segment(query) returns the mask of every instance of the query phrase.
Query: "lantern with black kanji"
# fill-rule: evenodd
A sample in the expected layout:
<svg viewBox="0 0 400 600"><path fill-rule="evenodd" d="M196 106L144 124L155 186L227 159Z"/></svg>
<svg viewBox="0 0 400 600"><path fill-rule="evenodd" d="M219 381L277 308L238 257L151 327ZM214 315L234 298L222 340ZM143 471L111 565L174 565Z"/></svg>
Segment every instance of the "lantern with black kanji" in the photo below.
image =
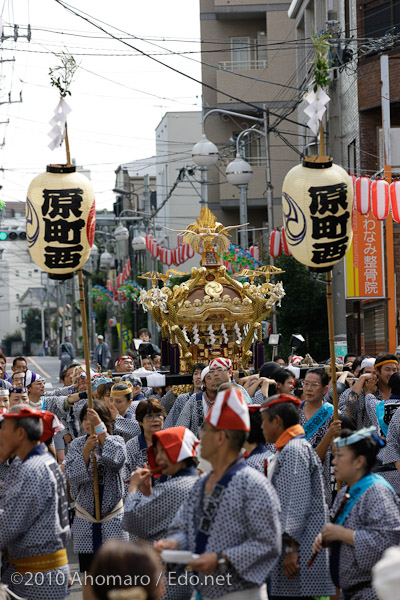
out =
<svg viewBox="0 0 400 600"><path fill-rule="evenodd" d="M65 279L73 272L81 268L88 260L94 239L95 227L95 201L93 188L89 179L81 173L77 173L75 165L48 165L46 172L36 177L30 184L27 197L26 210L26 229L28 246L32 259L40 268L49 273L51 278L58 279Z"/></svg>
<svg viewBox="0 0 400 600"><path fill-rule="evenodd" d="M303 160L303 164L292 168L286 176L282 187L283 217L285 233L285 238L288 248L296 260L319 271L325 271L329 270L344 257L350 245L352 238L352 219L353 187L351 179L343 168L332 163L332 160L326 157L309 157Z"/></svg>

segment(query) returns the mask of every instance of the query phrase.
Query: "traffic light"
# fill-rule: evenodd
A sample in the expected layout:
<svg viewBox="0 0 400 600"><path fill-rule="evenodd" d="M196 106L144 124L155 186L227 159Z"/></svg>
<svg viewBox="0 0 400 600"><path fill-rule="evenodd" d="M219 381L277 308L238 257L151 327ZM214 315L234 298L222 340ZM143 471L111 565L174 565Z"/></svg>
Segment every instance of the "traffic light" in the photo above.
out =
<svg viewBox="0 0 400 600"><path fill-rule="evenodd" d="M26 231L20 230L0 230L0 241L21 241L26 240Z"/></svg>

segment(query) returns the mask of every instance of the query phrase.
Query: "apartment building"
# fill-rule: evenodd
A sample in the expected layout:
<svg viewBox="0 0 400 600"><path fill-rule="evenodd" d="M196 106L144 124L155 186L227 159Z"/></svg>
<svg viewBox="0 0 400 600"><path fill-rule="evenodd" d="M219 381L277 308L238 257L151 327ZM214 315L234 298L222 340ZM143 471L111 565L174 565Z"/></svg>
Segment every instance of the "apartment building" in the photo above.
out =
<svg viewBox="0 0 400 600"><path fill-rule="evenodd" d="M266 161L265 124L249 120L246 116L256 116L263 119L264 111L268 111L269 124L277 129L269 133L270 162L275 226L282 225L281 196L282 182L288 170L298 162L297 145L297 126L290 121L280 119L285 116L289 118L297 103L299 94L296 78L296 52L293 44L295 28L287 13L290 3L277 0L271 2L259 0L200 0L200 10L202 49L203 110L205 116L205 131L207 138L218 146L221 158L216 167L210 167L208 171L208 206L225 225L237 224L239 220L239 188L226 182L225 171L227 165L236 155L236 139L241 131L255 126L261 133L254 132L242 137L241 156L252 165L253 176L248 186L247 200L249 228L249 243L261 242L266 249L268 242L268 224L266 194ZM237 116L225 114L223 110L241 114ZM240 233L236 232L235 243L240 242ZM220 111L206 116L213 109Z"/></svg>

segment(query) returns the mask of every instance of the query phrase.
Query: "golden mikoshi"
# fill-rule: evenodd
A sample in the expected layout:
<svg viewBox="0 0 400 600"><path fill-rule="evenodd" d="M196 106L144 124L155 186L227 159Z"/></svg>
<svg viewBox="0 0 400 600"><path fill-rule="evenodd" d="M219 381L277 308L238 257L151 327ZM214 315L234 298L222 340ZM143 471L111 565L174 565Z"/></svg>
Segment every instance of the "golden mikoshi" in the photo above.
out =
<svg viewBox="0 0 400 600"><path fill-rule="evenodd" d="M180 369L182 373L190 372L195 362L206 362L217 356L223 356L232 360L234 369L246 368L252 358L251 348L254 342L262 345L262 321L268 318L274 305L279 304L285 293L281 282L274 283L270 281L271 275L280 274L281 270L275 267L261 267L257 271L247 270L246 275L251 281L242 283L230 275L222 264L218 252L223 252L229 245L229 231L236 227L225 227L218 222L210 210L204 207L196 221L183 230L184 241L192 246L201 256L200 268L192 268L190 279L171 289L165 285L165 275L152 272L144 276L152 281L153 287L149 290L142 290L139 299L144 309L150 311L161 328L163 339L168 338L171 343L178 345L180 354ZM265 277L265 283L255 284L254 279L262 275ZM157 280L163 280L164 288L156 287ZM180 275L175 269L173 275Z"/></svg>

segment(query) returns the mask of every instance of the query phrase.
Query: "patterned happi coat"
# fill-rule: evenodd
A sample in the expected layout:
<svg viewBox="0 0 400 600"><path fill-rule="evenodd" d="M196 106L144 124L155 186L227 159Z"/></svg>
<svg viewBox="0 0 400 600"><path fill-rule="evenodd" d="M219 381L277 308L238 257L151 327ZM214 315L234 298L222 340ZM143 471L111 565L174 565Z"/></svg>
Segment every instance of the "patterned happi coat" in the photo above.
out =
<svg viewBox="0 0 400 600"><path fill-rule="evenodd" d="M344 413L347 412L352 416L356 423L356 428L357 430L362 428L371 426L371 420L366 408L366 399L363 389L358 396L351 395L352 388L348 388L339 397L338 407L339 411Z"/></svg>
<svg viewBox="0 0 400 600"><path fill-rule="evenodd" d="M220 566L213 574L221 576L221 585L212 585L206 575L198 573L200 582L195 589L205 598L217 598L229 593L243 591L243 598L246 598L246 590L253 590L262 586L269 576L281 552L280 506L275 490L267 479L251 467L247 466L236 472L221 495L217 511L215 511L204 553L224 551L233 568L226 570ZM196 483L190 495L180 508L171 525L167 536L178 540L180 549L195 552L199 521L204 507L209 503L210 496L205 490L205 482L208 475L204 474Z"/></svg>
<svg viewBox="0 0 400 600"><path fill-rule="evenodd" d="M381 558L387 548L400 545L400 502L397 496L387 487L379 484L374 484L367 489L355 503L343 524L347 528L355 531L354 540L354 547L341 543L335 542L331 552L331 569L337 576L342 598L344 598L343 592L356 585L365 582L369 584L372 579L371 569ZM372 587L368 586L353 595L351 600L379 600ZM349 488L345 485L337 495L331 513L335 514Z"/></svg>
<svg viewBox="0 0 400 600"><path fill-rule="evenodd" d="M246 456L246 461L247 465L255 469L261 473L265 475L267 471L267 467L268 463L275 454L269 448L270 444L266 445L261 443L257 445L257 446L247 458Z"/></svg>
<svg viewBox="0 0 400 600"><path fill-rule="evenodd" d="M400 461L400 406L393 416L390 422L388 432L386 439L386 445L383 452L383 457L382 461L384 465ZM400 470L393 473L392 484L396 492L396 493L400 495ZM383 471L382 476L386 475Z"/></svg>
<svg viewBox="0 0 400 600"><path fill-rule="evenodd" d="M124 496L123 469L126 458L126 450L124 440L119 436L107 435L103 448L99 443L96 448L95 453L97 460L100 498L101 518L111 511ZM70 485L70 494L76 502L91 515L95 517L95 510L93 484L93 471L92 454L88 466L86 466L82 452L87 439L86 435L74 439L71 443L65 461L65 472ZM82 518L75 516L72 528L74 551L78 553L94 553L106 539L115 538L128 539L128 535L122 530L122 524L123 513L103 523L92 523Z"/></svg>
<svg viewBox="0 0 400 600"><path fill-rule="evenodd" d="M128 493L125 500L124 511L123 528L138 537L147 541L156 541L166 536L171 522L181 505L187 498L192 491L193 487L198 479L196 467L190 467L181 470L175 475L168 478L168 480L154 487L151 496L144 496L140 491Z"/></svg>
<svg viewBox="0 0 400 600"><path fill-rule="evenodd" d="M177 396L168 414L164 424L164 429L176 426L179 417L188 400L192 396L194 392L186 393Z"/></svg>
<svg viewBox="0 0 400 600"><path fill-rule="evenodd" d="M307 568L307 563L311 556L313 543L315 538L329 518L328 509L325 498L321 461L309 443L302 437L296 437L287 443L281 451L277 453L271 479L280 500L282 509L281 520L282 535L295 540L299 546L299 553L298 557L300 568L299 573L291 579L287 578L283 571L284 551L273 571L271 579L271 596L321 596L334 595L335 589L330 579L328 553L325 549L319 554L311 568Z"/></svg>
<svg viewBox="0 0 400 600"><path fill-rule="evenodd" d="M193 466L181 470L163 482L154 487L150 496L143 495L140 491L127 494L124 509L123 527L128 531L131 538L140 538L151 543L167 536L168 529L181 504L185 502L191 493L198 478L197 469ZM168 572L166 580L166 590L163 600L190 600L192 591L189 585L168 585L172 575Z"/></svg>
<svg viewBox="0 0 400 600"><path fill-rule="evenodd" d="M332 474L331 462L332 454L331 447L330 445L322 462L322 472L325 494L325 498L329 508L332 504L332 479L331 472ZM334 418L333 413L307 440L315 450L327 432ZM303 427L308 422L302 408L300 408L300 423Z"/></svg>
<svg viewBox="0 0 400 600"><path fill-rule="evenodd" d="M70 535L68 508L65 479L55 460L43 443L33 448L21 463L20 458L15 458L7 470L3 484L0 502L0 549L7 552L10 558L28 558L56 552L65 548ZM68 595L69 566L66 565L53 570L39 573L21 575L17 583L13 577L16 570L3 555L1 582L8 585L13 592L28 600L61 600Z"/></svg>

